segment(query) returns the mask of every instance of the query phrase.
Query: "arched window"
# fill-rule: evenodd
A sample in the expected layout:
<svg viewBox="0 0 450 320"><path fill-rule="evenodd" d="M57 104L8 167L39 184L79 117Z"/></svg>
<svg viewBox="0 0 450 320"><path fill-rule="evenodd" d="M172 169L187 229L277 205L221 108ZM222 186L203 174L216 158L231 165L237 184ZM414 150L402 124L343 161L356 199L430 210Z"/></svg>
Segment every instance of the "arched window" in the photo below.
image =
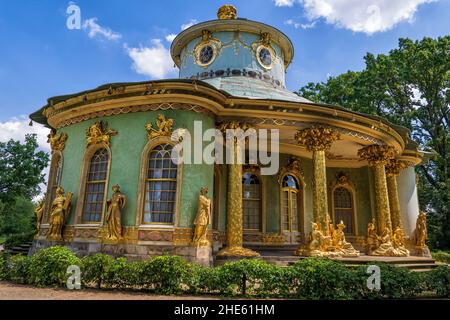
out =
<svg viewBox="0 0 450 320"><path fill-rule="evenodd" d="M106 186L109 162L109 153L107 149L101 148L95 152L90 161L86 178L86 183L83 207L82 216L82 223L97 223L101 222L105 200Z"/></svg>
<svg viewBox="0 0 450 320"><path fill-rule="evenodd" d="M48 222L49 211L52 203L56 196L56 189L60 186L61 182L62 173L63 165L63 161L62 154L58 153L55 153L52 158L51 165L48 188L47 193L47 199L46 203L47 207L47 210L45 210L45 216L42 221Z"/></svg>
<svg viewBox="0 0 450 320"><path fill-rule="evenodd" d="M344 232L349 235L354 235L354 223L353 219L354 213L354 204L352 192L348 189L344 187L338 187L334 189L333 194L334 219L334 221L337 224L342 220L346 227Z"/></svg>
<svg viewBox="0 0 450 320"><path fill-rule="evenodd" d="M262 231L262 222L261 199L261 185L259 179L256 175L249 173L244 173L243 178L243 229L247 230Z"/></svg>
<svg viewBox="0 0 450 320"><path fill-rule="evenodd" d="M301 191L302 192L300 185L298 181L294 176L290 175L285 175L282 181L281 198L282 219L283 223L282 222L283 231L297 231L301 230L300 225L300 209L302 205L301 196L302 196Z"/></svg>
<svg viewBox="0 0 450 320"><path fill-rule="evenodd" d="M171 154L173 148L171 144L160 144L151 150L148 159L145 188L145 195L143 221L144 224L150 224L154 223L161 224L174 224L174 217L176 200L177 180L177 165L172 161Z"/></svg>

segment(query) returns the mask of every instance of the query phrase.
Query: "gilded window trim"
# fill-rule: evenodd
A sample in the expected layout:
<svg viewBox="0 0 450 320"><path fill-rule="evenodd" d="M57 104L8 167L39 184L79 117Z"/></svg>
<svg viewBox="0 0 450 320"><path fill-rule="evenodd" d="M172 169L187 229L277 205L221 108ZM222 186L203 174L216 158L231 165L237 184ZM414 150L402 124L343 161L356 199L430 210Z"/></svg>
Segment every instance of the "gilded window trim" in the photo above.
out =
<svg viewBox="0 0 450 320"><path fill-rule="evenodd" d="M300 211L300 206L296 209L300 212L298 212L298 221L301 222L298 231L303 241L306 230L306 216L305 212L306 208L306 184L304 180L302 175L298 172L292 170L288 170L283 172L279 179L278 178L280 196L279 194L279 214L280 230L280 234L284 234L282 233L286 230L283 230L283 225L282 202L283 183L283 179L287 176L290 175L294 176L297 180L302 189L302 197L301 201L301 206L303 210ZM293 231L288 231L291 232Z"/></svg>
<svg viewBox="0 0 450 320"><path fill-rule="evenodd" d="M52 153L50 168L49 174L48 178L47 191L45 198L45 209L44 214L45 214L42 225L44 225L48 224L48 219L50 211L51 206L51 202L50 193L53 187L53 182L56 172L59 160L61 161L61 174L59 178L59 180L57 184L59 187L61 184L63 171L64 169L64 161L63 152L59 150L53 150ZM58 157L58 161L57 162L56 157Z"/></svg>
<svg viewBox="0 0 450 320"><path fill-rule="evenodd" d="M179 224L180 207L182 184L182 175L183 163L179 163L177 167L176 190L174 213L174 223L143 223L144 208L146 186L147 169L150 152L157 146L163 144L169 144L175 147L175 143L168 136L159 136L148 141L143 150L141 155L140 174L138 184L137 206L136 221L135 225L141 230L145 230L159 228L176 228Z"/></svg>
<svg viewBox="0 0 450 320"><path fill-rule="evenodd" d="M357 215L357 211L356 206L357 208L356 199L356 189L352 182L347 181L346 183L340 183L336 180L335 180L331 188L331 204L332 220L334 224L336 224L340 222L335 220L335 215L334 196L334 192L337 188L341 188L341 187L346 189L351 193L353 205L352 211L353 217L353 227L354 233L352 234L347 234L345 235L351 237L355 237L359 236L358 227Z"/></svg>
<svg viewBox="0 0 450 320"><path fill-rule="evenodd" d="M213 210L213 214L215 214L213 221L212 229L218 231L220 230L221 214L221 208L220 204L221 200L221 192L222 174L221 165L215 165L214 168L214 181Z"/></svg>
<svg viewBox="0 0 450 320"><path fill-rule="evenodd" d="M242 176L243 176L248 173L257 176L261 186L260 191L261 195L260 200L261 210L260 215L261 213L261 228L260 230L256 229L245 229L243 225L243 233L250 234L265 234L266 232L267 227L266 222L266 184L260 173L259 167L254 168L252 167L250 168L243 168ZM242 196L242 201L244 201L244 199Z"/></svg>
<svg viewBox="0 0 450 320"><path fill-rule="evenodd" d="M275 50L269 45L260 44L255 50L255 53L256 59L260 66L266 70L270 70L274 67L277 56ZM270 52L271 56L271 63L270 65L266 65L263 63L262 62L260 56L260 52L263 50L261 49L266 49Z"/></svg>
<svg viewBox="0 0 450 320"><path fill-rule="evenodd" d="M94 225L100 228L104 223L104 216L106 209L106 201L108 193L109 187L109 183L111 167L112 159L112 154L110 146L104 143L100 143L91 145L86 148L80 175L80 180L76 205L74 225L78 226L85 225L93 226ZM88 222L84 223L82 218L85 196L86 187L87 181L87 175L89 168L91 159L97 151L104 148L108 151L109 157L106 181L105 180L104 202L102 208L101 220L97 223Z"/></svg>

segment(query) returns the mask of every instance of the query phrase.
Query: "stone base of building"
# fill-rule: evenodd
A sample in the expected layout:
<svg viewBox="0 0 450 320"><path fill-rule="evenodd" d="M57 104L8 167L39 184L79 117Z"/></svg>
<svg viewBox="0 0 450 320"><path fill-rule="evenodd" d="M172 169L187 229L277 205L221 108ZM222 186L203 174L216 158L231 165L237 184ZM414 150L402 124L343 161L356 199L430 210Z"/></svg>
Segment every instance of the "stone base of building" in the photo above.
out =
<svg viewBox="0 0 450 320"><path fill-rule="evenodd" d="M85 256L98 253L108 254L117 257L124 257L128 260L132 261L148 259L153 256L170 255L174 255L182 257L191 262L204 266L212 266L213 262L212 247L193 247L189 245L174 245L173 243L161 244L108 244L96 242L78 241L74 241L70 243L62 242L56 242L44 240L34 240L29 253L31 255L42 249L54 246L65 246L75 253L79 257Z"/></svg>

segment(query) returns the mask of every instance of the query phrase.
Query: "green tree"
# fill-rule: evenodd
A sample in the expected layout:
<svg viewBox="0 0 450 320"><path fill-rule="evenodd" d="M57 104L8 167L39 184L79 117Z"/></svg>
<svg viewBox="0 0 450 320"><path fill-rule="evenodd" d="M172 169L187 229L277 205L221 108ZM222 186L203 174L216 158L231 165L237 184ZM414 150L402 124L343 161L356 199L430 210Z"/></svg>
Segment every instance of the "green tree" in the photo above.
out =
<svg viewBox="0 0 450 320"><path fill-rule="evenodd" d="M0 142L0 234L4 233L27 232L32 221L33 207L31 200L40 194L41 190L39 185L45 182L45 175L42 171L47 167L49 160L49 155L43 151L39 151L36 135L26 135L24 143L10 139L8 142Z"/></svg>
<svg viewBox="0 0 450 320"><path fill-rule="evenodd" d="M392 50L387 54L375 55L368 53L365 57L366 68L358 73L350 71L321 83L309 83L297 93L315 102L340 105L354 111L379 115L394 123L411 129L412 138L420 144L421 148L435 152L436 156L416 168L419 175L419 195L421 207L429 213L429 234L430 245L442 248L450 248L450 140L449 117L450 83L450 36L436 38L426 38L416 41L408 39L400 39L398 48Z"/></svg>

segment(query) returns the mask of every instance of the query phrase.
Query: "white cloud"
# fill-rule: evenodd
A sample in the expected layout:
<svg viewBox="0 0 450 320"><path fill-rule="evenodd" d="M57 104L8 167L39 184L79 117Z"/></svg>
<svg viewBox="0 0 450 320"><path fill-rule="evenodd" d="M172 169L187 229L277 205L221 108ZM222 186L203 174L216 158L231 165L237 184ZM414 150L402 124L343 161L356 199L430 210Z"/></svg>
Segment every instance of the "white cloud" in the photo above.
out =
<svg viewBox="0 0 450 320"><path fill-rule="evenodd" d="M297 22L292 19L289 19L284 22L286 25L290 25L295 27L297 29L307 29L314 28L317 22L317 20L315 20L309 23L301 23Z"/></svg>
<svg viewBox="0 0 450 320"><path fill-rule="evenodd" d="M164 78L168 74L174 73L177 69L175 67L169 51L162 43L160 39L152 39L152 47L129 48L126 44L125 47L129 56L133 61L133 68L137 73L155 78Z"/></svg>
<svg viewBox="0 0 450 320"><path fill-rule="evenodd" d="M174 34L170 34L165 37L166 41L171 42L169 43L173 42L173 41L176 37L178 35Z"/></svg>
<svg viewBox="0 0 450 320"><path fill-rule="evenodd" d="M47 136L50 132L50 130L42 125L33 122L33 126L29 126L30 120L24 115L20 115L22 116L12 118L4 122L0 122L0 142L6 142L11 139L18 140L24 143L25 139L25 134L36 134L39 146L43 151L50 152L50 147L47 141Z"/></svg>
<svg viewBox="0 0 450 320"><path fill-rule="evenodd" d="M92 18L87 20L86 20L83 24L82 28L87 32L89 37L92 38L98 37L114 41L118 40L122 38L122 35L111 30L111 29L100 26L97 22L97 18Z"/></svg>
<svg viewBox="0 0 450 320"><path fill-rule="evenodd" d="M357 32L361 32L371 34L378 32L386 31L393 28L397 24L401 22L412 22L418 7L422 4L429 3L438 0L341 0L295 0L303 6L306 16L312 23L318 19L324 19L326 23L335 25L338 27L348 29ZM296 1L282 0L275 0L276 6L291 6Z"/></svg>
<svg viewBox="0 0 450 320"><path fill-rule="evenodd" d="M292 7L295 1L296 0L275 0L275 5L281 7L285 6Z"/></svg>
<svg viewBox="0 0 450 320"><path fill-rule="evenodd" d="M191 19L188 23L182 25L181 28L182 31L185 30L190 27L198 23L199 22L195 19Z"/></svg>

